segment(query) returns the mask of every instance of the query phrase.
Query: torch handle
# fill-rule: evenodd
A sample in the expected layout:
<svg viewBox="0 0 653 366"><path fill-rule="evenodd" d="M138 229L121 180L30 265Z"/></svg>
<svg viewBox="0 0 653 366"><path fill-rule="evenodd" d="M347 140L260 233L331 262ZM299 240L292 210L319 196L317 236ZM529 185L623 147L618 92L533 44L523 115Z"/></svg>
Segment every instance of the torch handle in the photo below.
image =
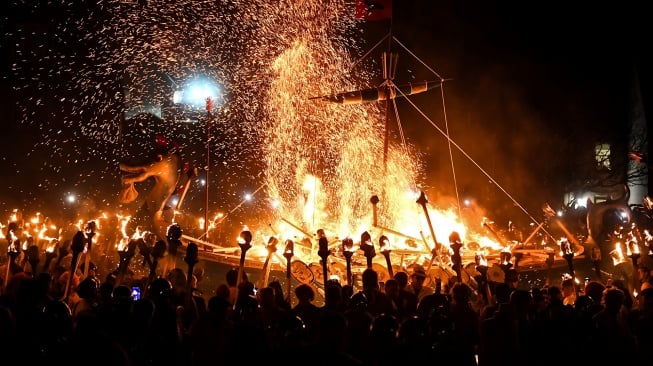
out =
<svg viewBox="0 0 653 366"><path fill-rule="evenodd" d="M570 275L573 277L571 278L575 278L574 268L573 261L574 254L572 253L568 253L570 254L565 254L564 257L566 259L570 273Z"/></svg>
<svg viewBox="0 0 653 366"><path fill-rule="evenodd" d="M186 293L186 297L185 301L186 309L190 309L193 299L193 290L192 285L194 273L193 274L194 265L189 263L187 273Z"/></svg>
<svg viewBox="0 0 653 366"><path fill-rule="evenodd" d="M353 286L352 282L352 273L351 258L347 256L346 261L347 279L347 283L349 286Z"/></svg>
<svg viewBox="0 0 653 366"><path fill-rule="evenodd" d="M83 277L85 278L88 277L89 270L91 259L91 253L92 243L94 234L95 233L91 232L87 234L87 250L85 256L85 264Z"/></svg>
<svg viewBox="0 0 653 366"><path fill-rule="evenodd" d="M49 270L51 262L54 257L52 256L46 255L46 258L44 262L43 269L44 272L50 272Z"/></svg>
<svg viewBox="0 0 653 366"><path fill-rule="evenodd" d="M326 286L328 279L328 269L327 260L328 256L321 260L323 276L323 280L324 286Z"/></svg>
<svg viewBox="0 0 653 366"><path fill-rule="evenodd" d="M11 254L10 253L7 257L7 266L5 275L4 280L4 286L5 290L8 284L9 278L11 271L11 265L13 261Z"/></svg>
<svg viewBox="0 0 653 366"><path fill-rule="evenodd" d="M392 278L394 277L392 264L391 262L390 253L388 252L384 252L383 254L386 260L386 264L387 268L390 278Z"/></svg>
<svg viewBox="0 0 653 366"><path fill-rule="evenodd" d="M632 254L631 257L633 269L633 274L632 279L633 285L633 289L638 292L640 291L641 287L638 276L638 270L639 266L638 263L639 255Z"/></svg>
<svg viewBox="0 0 653 366"><path fill-rule="evenodd" d="M271 257L273 253L271 251L267 256L263 265L262 271L263 275L259 280L258 285L259 289L264 287L267 286L270 270L270 265Z"/></svg>
<svg viewBox="0 0 653 366"><path fill-rule="evenodd" d="M286 266L286 284L287 290L286 292L287 296L287 300L290 305L291 301L291 257L287 257Z"/></svg>
<svg viewBox="0 0 653 366"><path fill-rule="evenodd" d="M146 288L153 282L156 277L156 269L158 264L158 260L155 258L154 258L151 263L149 269L150 267L149 274L147 280L147 284Z"/></svg>
<svg viewBox="0 0 653 366"><path fill-rule="evenodd" d="M235 289L236 294L235 298L236 300L234 304L234 308L235 308L238 301L238 288L242 280L243 276L245 260L245 253L246 252L242 251L239 263L239 268L237 278L237 285Z"/></svg>
<svg viewBox="0 0 653 366"><path fill-rule="evenodd" d="M68 303L70 294L70 292L72 285L73 278L75 274L77 268L77 264L79 256L79 252L73 252L70 271L67 281L66 286L62 300L67 303Z"/></svg>

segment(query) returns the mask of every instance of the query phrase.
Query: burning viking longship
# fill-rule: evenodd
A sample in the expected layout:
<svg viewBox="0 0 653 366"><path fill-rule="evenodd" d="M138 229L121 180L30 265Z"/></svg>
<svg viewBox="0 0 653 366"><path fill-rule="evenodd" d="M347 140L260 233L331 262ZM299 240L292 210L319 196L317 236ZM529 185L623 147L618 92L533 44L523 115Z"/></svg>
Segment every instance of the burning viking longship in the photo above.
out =
<svg viewBox="0 0 653 366"><path fill-rule="evenodd" d="M549 215L551 221L567 232L570 242L558 243L546 230L543 223L539 224L524 238L511 237L483 215L468 218L464 225L454 209L438 210L431 205L423 191L411 197L399 194L397 188L405 185L407 157L399 153L400 149L381 139L374 142L385 158L381 162L363 150L351 151L360 160L367 161L386 173L382 182L364 190L341 186L342 182L330 182L313 175L301 161L293 166L286 163L287 154L269 159L271 180L265 184L270 195L284 198L278 177L289 174L278 169L287 168L304 179L300 202L285 197L284 201L295 203L279 210L274 224L269 224L267 233L254 233L250 240L234 239L238 246L218 244L186 234L181 235L182 249L191 243L204 247L199 256L207 260L231 266L243 266L260 273L261 285L267 281L271 270L285 271L297 281L322 286L330 278L349 283L365 268L375 268L383 282L399 271L408 271L414 264L426 267L431 285L438 281L446 283L457 277L477 287L480 276L488 273L495 280L500 280L507 269L541 269L567 265L573 270L569 257L579 259L584 253L584 247L562 222ZM159 150L154 159L140 164L121 164L123 188L121 199L125 202L134 201L138 195L134 184L153 179L154 183L135 218L140 226L162 238L168 238L167 229L174 221L166 218L165 211L181 208L184 195L174 208L166 206L180 186L184 193L196 175L184 172L177 145L158 138ZM391 101L395 98L426 92L441 86L444 81L415 83L398 86L393 83L392 68L384 70L385 80L381 87L311 98L312 102L345 105ZM335 207L341 215L333 217L329 194L335 194L340 200ZM340 159L341 166L351 158L346 151ZM466 225L475 221L481 225L475 230ZM145 225L142 218L149 218L151 225ZM348 185L356 184L356 179L348 179ZM357 216L352 214L352 206L358 209ZM355 171L356 167L348 166L347 171Z"/></svg>
<svg viewBox="0 0 653 366"><path fill-rule="evenodd" d="M157 139L157 153L147 161L121 163L122 203L143 201L119 230L122 237L111 237L111 225L97 227L99 234L89 229L88 255L91 242L109 237L106 251L119 249L121 270L125 268L122 260L139 251L148 252L152 268L166 251L169 259L194 244L200 246L199 257L221 265L246 267L266 281L271 270L286 272L286 278L319 286L331 278L350 283L364 268L375 268L383 282L397 272L418 264L427 269L431 284L458 278L475 286L485 276L492 281L502 281L508 269L523 271L560 268L573 272L579 261L590 259L597 265L612 257L616 268L639 256L634 240L643 243L644 238L623 237L626 245L601 253L601 236L614 228L605 227L603 217L614 210L631 213L621 198L591 206L586 218L593 244L576 233L547 206L542 210L545 218L541 223L524 210L532 226L520 235L493 222L492 215L481 210L462 213L460 198L452 202L429 202L420 179L422 166L417 154L404 142L395 100L407 101L422 117L429 118L412 100L412 96L433 94L444 87L447 80L427 66L432 74L423 81L395 82L399 55L391 48L396 45L417 59L390 31L366 56L386 40L391 47L381 55L381 67L356 68L364 63L349 56L349 40L343 37L358 23L346 14L351 1L288 1L286 6L256 2L238 2L247 10L237 13L225 12L230 18L243 20L244 27L236 30L254 30L253 42L236 39L237 47L209 42L200 36L201 46L191 51L175 41L179 31L169 23L179 20L178 8L123 6L96 37L107 33L120 38L121 52L93 52L97 55L110 55L107 69L123 70L126 78L170 72L201 64L215 65L216 59L226 63L233 91L240 94L233 100L239 121L233 125L257 131L256 146L265 166L256 183L270 200L278 204L268 218L250 217L266 223L242 227L241 236L219 242L193 234L178 222L175 211L180 210L190 184L196 181L197 170L186 167L180 155L180 147L165 139ZM211 18L201 27L188 28L188 24L203 24L184 20L183 31L205 31L210 24L222 29L217 16L207 9L195 13ZM154 233L162 242L145 241L148 245L133 247L127 241L145 233ZM19 238L8 228L6 232L10 258L18 253ZM468 159L472 158L433 122L450 151L455 148ZM226 33L213 32L220 43L234 40L234 25L226 25ZM396 119L400 143L390 138L390 120ZM153 36L150 27L132 28L156 23L162 31ZM146 182L152 182L144 197L137 194ZM140 87L136 82L128 94L135 99ZM179 202L172 207L170 197L180 191ZM269 8L264 23L256 11ZM238 55L212 53L237 48ZM53 247L48 245L46 258L52 259ZM501 187L495 179L482 171L495 186ZM73 238L74 232L64 232L63 239ZM134 42L144 29L143 43ZM209 229L217 220L203 222ZM142 23L132 20L153 16ZM146 63L151 60L166 60L162 63ZM369 80L380 80L375 86Z"/></svg>
<svg viewBox="0 0 653 366"><path fill-rule="evenodd" d="M200 256L214 262L231 266L243 265L266 276L269 270L281 270L298 281L320 284L333 276L346 283L365 268L375 268L383 281L397 271L419 264L428 269L431 280L448 280L456 276L473 284L487 267L487 274L498 281L506 269L528 270L561 267L573 271L573 264L590 255L586 243L548 208L543 209L545 221L540 222L527 213L533 225L520 237L494 223L491 215L481 211L462 214L460 199L454 204L430 203L417 180L422 164L404 141L398 143L390 139L390 116L398 117L395 99L407 100L421 115L426 116L411 100L412 95L432 93L447 80L427 67L434 74L425 81L395 83L398 54L390 48L381 58L382 83L370 86L369 80L378 79L378 67L353 74L351 65L362 65L361 60L352 60L334 40L334 19L345 19L336 4L323 7L317 2L302 2L286 9L287 13L274 19L278 24L270 33L270 38L283 40L270 58L261 60L259 42L245 47L242 54L258 61L243 64L243 69L256 74L233 78L245 83L235 90L253 90L267 87L257 95L255 104L261 106L261 148L265 169L261 186L268 198L278 204L263 225L252 231L242 228L251 235L220 243L184 232L182 249L191 242L201 246ZM165 213L180 207L167 207L170 192L196 178L185 174L180 164L162 153L156 162L130 167L124 179L126 198L134 196L134 184L149 178L157 180L140 212L155 221L152 231L165 238L165 226L173 223L174 215L166 217ZM456 147L467 159L472 159L447 133L437 128L451 149ZM398 46L414 57L390 32L382 41ZM555 236L549 232L553 227L563 235ZM176 164L165 164L166 171L155 167L171 161ZM499 186L496 180L483 171L490 181ZM399 136L404 136L398 122Z"/></svg>

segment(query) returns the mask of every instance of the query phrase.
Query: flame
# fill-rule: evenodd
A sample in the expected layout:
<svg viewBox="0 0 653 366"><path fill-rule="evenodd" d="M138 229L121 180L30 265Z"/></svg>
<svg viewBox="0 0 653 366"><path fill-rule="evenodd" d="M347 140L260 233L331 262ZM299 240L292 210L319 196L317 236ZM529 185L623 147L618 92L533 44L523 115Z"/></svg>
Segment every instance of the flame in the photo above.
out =
<svg viewBox="0 0 653 366"><path fill-rule="evenodd" d="M638 241L636 236L633 231L629 232L626 247L627 252L627 256L635 255L639 255L640 254L640 250Z"/></svg>
<svg viewBox="0 0 653 366"><path fill-rule="evenodd" d="M10 242L8 244L8 252L16 252L17 250L17 246L16 248L15 244L18 239L13 230L11 230L10 232L9 230L9 235L11 238Z"/></svg>
<svg viewBox="0 0 653 366"><path fill-rule="evenodd" d="M487 252L486 250L479 250L475 256L476 265L479 266L483 266L487 267L488 266L488 262L486 258Z"/></svg>
<svg viewBox="0 0 653 366"><path fill-rule="evenodd" d="M610 252L610 256L612 257L613 261L613 263L615 266L626 261L622 250L622 243L620 242L616 242L615 245L615 249Z"/></svg>
<svg viewBox="0 0 653 366"><path fill-rule="evenodd" d="M129 237L125 236L124 237L120 239L120 240L116 246L117 251L124 251L128 247L129 241Z"/></svg>

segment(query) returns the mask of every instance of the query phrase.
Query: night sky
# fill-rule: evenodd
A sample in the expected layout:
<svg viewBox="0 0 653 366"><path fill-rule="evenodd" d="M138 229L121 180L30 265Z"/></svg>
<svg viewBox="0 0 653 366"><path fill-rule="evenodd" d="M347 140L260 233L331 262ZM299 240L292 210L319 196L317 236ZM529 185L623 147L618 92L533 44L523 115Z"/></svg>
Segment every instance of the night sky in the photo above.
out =
<svg viewBox="0 0 653 366"><path fill-rule="evenodd" d="M542 202L562 204L562 195L571 183L585 180L578 165L590 160L595 142L612 143L617 155L623 157L631 109L631 91L635 74L650 107L650 59L645 56L647 39L642 9L628 5L610 6L587 6L566 2L529 3L484 1L432 3L427 1L397 2L394 24L396 38L422 58L443 77L454 79L445 84L445 103L451 136L478 164L469 164L467 158L453 151L459 190L490 201L489 205L510 209L511 200L479 171L479 165L518 202L535 215ZM450 158L438 148L447 142L427 124L411 124L411 132L425 149L434 181L445 182L452 177ZM401 62L409 56L401 56Z"/></svg>
<svg viewBox="0 0 653 366"><path fill-rule="evenodd" d="M650 59L644 59L649 40L646 36L643 5L584 6L561 1L539 3L525 2L401 0L395 2L393 23L386 20L360 24L360 36L365 38L366 46L372 48L388 31L400 42L385 43L368 57L379 58L379 51L389 48L400 55L395 83L438 79L430 70L447 79L443 89L421 94L411 98L420 110L403 100L397 100L403 133L421 152L426 165L425 185L431 197L454 194L454 177L459 195L470 195L504 213L522 215L514 206L514 200L539 218L538 208L545 202L560 203L568 182L580 180L576 158L592 151L595 141L622 142L627 134L633 76L636 69L644 93L650 85ZM118 185L111 167L97 170L88 167L104 160L82 155L79 139L68 136L66 129L53 127L61 115L72 111L57 107L49 87L35 84L52 82L55 86L64 84L69 74L57 74L31 82L29 74L52 63L69 63L66 73L73 73L86 54L84 41L75 42L75 31L71 30L57 36L66 39L59 43L48 37L53 54L39 50L38 40L30 41L29 34L17 34L16 29L28 23L35 31L76 15L87 17L94 3L76 2L61 7L26 5L22 2L3 2L0 32L9 35L0 42L0 85L3 97L0 107L4 130L0 137L3 150L0 161L4 181L0 189L0 212L8 212L17 207L42 209L53 202L60 202L63 192L100 183L112 190ZM422 111L444 130L446 121L452 139L465 153L454 148L450 156L446 138L421 116ZM35 98L51 104L39 111L26 111L16 105L23 98ZM33 46L39 58L50 57L49 61L25 59L15 51ZM21 122L23 113L41 113L40 119L51 127ZM44 143L40 138L44 130L60 132L56 143ZM16 61L30 67L16 69ZM395 123L392 132L395 136L399 131ZM23 46L14 46L18 39Z"/></svg>

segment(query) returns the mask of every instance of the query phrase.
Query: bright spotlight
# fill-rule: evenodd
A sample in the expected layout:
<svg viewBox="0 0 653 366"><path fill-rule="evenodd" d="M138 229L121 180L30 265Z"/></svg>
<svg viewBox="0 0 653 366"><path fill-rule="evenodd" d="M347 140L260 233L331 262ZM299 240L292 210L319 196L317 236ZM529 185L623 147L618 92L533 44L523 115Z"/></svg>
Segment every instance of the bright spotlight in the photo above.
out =
<svg viewBox="0 0 653 366"><path fill-rule="evenodd" d="M175 91L173 95L173 104L183 104L198 109L205 109L206 105L206 98L218 99L220 95L220 89L215 82L206 78L196 78L187 83L184 89Z"/></svg>
<svg viewBox="0 0 653 366"><path fill-rule="evenodd" d="M69 203L74 203L76 200L76 196L73 194L68 194L66 197L66 201Z"/></svg>

